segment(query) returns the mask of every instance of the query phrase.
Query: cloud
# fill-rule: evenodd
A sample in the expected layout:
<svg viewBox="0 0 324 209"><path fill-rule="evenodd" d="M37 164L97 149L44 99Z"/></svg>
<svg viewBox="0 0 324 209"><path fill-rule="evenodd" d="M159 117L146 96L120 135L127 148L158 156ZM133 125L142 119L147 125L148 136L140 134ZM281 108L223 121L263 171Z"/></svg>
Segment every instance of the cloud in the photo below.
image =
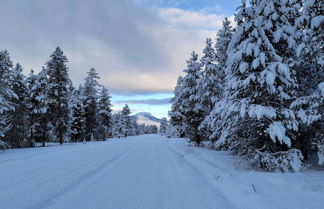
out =
<svg viewBox="0 0 324 209"><path fill-rule="evenodd" d="M198 12L196 11L187 11L177 8L167 8L163 9L160 9L159 12L160 17L168 22L174 26L178 27L179 28L183 28L193 30L216 30L222 26L222 22L225 17L221 15L211 14L209 14L203 11Z"/></svg>
<svg viewBox="0 0 324 209"><path fill-rule="evenodd" d="M152 99L136 100L131 100L117 101L116 104L138 104L155 105L161 105L170 104L170 102L171 98L167 98L163 99Z"/></svg>
<svg viewBox="0 0 324 209"><path fill-rule="evenodd" d="M185 62L193 49L201 53L206 37L214 37L221 24L222 15L209 14L203 11L188 11L184 9L170 8L148 8L142 7L133 0L58 0L54 1L32 0L24 1L18 0L0 1L0 17L3 21L0 39L0 46L8 50L14 62L21 62L27 72L32 68L38 71L47 60L50 54L57 46L61 46L69 60L70 76L76 85L82 83L86 73L91 67L95 67L101 76L100 83L106 86L114 93L125 93L132 94L162 92L172 92L178 76L186 66Z"/></svg>

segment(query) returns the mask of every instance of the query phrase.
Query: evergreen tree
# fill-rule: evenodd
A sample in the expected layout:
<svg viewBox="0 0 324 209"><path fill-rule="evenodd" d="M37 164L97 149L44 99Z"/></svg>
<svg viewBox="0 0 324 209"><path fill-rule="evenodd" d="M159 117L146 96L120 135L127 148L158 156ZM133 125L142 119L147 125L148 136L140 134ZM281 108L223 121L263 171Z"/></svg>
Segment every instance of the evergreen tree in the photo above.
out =
<svg viewBox="0 0 324 209"><path fill-rule="evenodd" d="M168 122L166 118L164 117L163 116L160 126L160 131L161 135L165 135L166 134L166 130L168 125Z"/></svg>
<svg viewBox="0 0 324 209"><path fill-rule="evenodd" d="M213 107L213 104L217 101L219 96L221 93L222 76L218 76L218 67L215 62L215 51L212 45L212 40L208 37L206 41L206 46L203 51L203 56L200 61L203 69L201 73L201 77L198 81L197 86L198 95L199 99L198 98L200 105L201 103L201 108L206 114L210 112Z"/></svg>
<svg viewBox="0 0 324 209"><path fill-rule="evenodd" d="M204 113L199 102L198 91L197 87L198 87L197 83L201 76L201 63L198 62L198 55L194 52L193 52L190 59L187 61L188 67L183 71L187 74L181 79L182 85L181 91L178 97L178 102L180 102L179 109L179 113L182 115L184 123L186 127L186 134L190 140L194 142L199 146L201 141L201 137L198 133L198 128L201 123L203 119Z"/></svg>
<svg viewBox="0 0 324 209"><path fill-rule="evenodd" d="M100 79L97 72L96 72L95 68L91 68L86 78L85 77L84 92L84 109L85 113L86 131L86 140L90 140L94 137L96 129L98 126L98 119L97 115L98 111L98 90L99 84L97 80L98 79Z"/></svg>
<svg viewBox="0 0 324 209"><path fill-rule="evenodd" d="M317 0L306 0L304 4L302 12L296 23L297 26L301 35L299 38L299 46L297 51L298 59L298 64L296 67L299 89L298 87L298 98L293 102L291 106L296 112L299 122L299 130L298 137L301 149L306 159L311 155L311 143L315 143L322 147L323 142L322 141L323 137L324 121L323 117L319 117L320 114L324 106L324 102L320 95L320 83L324 81L324 73L323 69L324 61L324 52L323 48L324 42L324 35L323 1Z"/></svg>
<svg viewBox="0 0 324 209"><path fill-rule="evenodd" d="M131 119L130 123L129 136L134 136L138 135L137 130L137 123L135 119L133 118L129 118Z"/></svg>
<svg viewBox="0 0 324 209"><path fill-rule="evenodd" d="M0 54L0 140L3 140L5 144L6 143L10 144L10 140L9 142L5 137L6 132L12 127L9 114L10 112L15 110L13 105L11 102L13 98L17 98L17 97L14 92L10 89L10 72L13 66L12 62L10 59L9 53L6 50L2 51L1 49Z"/></svg>
<svg viewBox="0 0 324 209"><path fill-rule="evenodd" d="M225 74L224 69L225 71L226 63L226 62L228 58L227 54L228 46L232 38L232 35L234 31L231 26L231 22L227 19L226 17L222 24L222 28L217 32L217 35L215 47L215 51L216 55L215 54L216 62L217 62L220 69L221 70L217 72L220 73L219 77L222 78L224 78Z"/></svg>
<svg viewBox="0 0 324 209"><path fill-rule="evenodd" d="M48 112L47 99L48 78L45 67L36 76L32 70L27 80L28 94L27 104L29 115L29 130L30 128L29 136L31 141L43 142L44 147L45 146L45 142L49 140L49 123L50 119L47 113Z"/></svg>
<svg viewBox="0 0 324 209"><path fill-rule="evenodd" d="M67 133L70 126L69 121L69 109L68 105L69 99L69 87L71 82L68 75L68 67L65 65L68 61L62 50L58 46L52 54L51 53L50 59L46 64L47 68L46 71L48 75L48 89L47 94L48 106L48 110L47 114L51 119L52 131L54 134L54 138L59 140L60 144L63 144L65 138Z"/></svg>
<svg viewBox="0 0 324 209"><path fill-rule="evenodd" d="M232 38L233 30L231 27L230 22L227 18L224 19L222 28L218 31L216 40L215 49L215 54L216 52L215 58L217 63L218 71L217 69L218 87L218 91L219 93L211 112L205 119L201 125L201 129L209 134L209 138L213 144L219 137L219 136L222 131L222 123L224 122L218 112L223 102L224 98L224 85L225 81L224 80L225 76L226 62L228 58L227 55L228 46Z"/></svg>
<svg viewBox="0 0 324 209"><path fill-rule="evenodd" d="M73 91L73 93L71 99L70 107L72 112L71 132L71 138L72 142L77 142L84 141L85 139L85 131L86 127L85 120L85 113L83 103L84 98L83 95L83 90L84 90L82 85L80 85L79 89Z"/></svg>
<svg viewBox="0 0 324 209"><path fill-rule="evenodd" d="M131 113L129 106L126 104L123 108L121 112L122 121L123 129L123 133L125 137L129 136L130 135L131 123L130 113Z"/></svg>
<svg viewBox="0 0 324 209"><path fill-rule="evenodd" d="M199 133L201 138L209 139L210 131L208 125L209 117L207 117L210 113L213 108L215 103L219 101L222 94L223 84L223 70L216 62L216 54L214 49L212 46L212 42L210 38L207 38L206 42L206 46L203 52L204 56L201 58L201 63L203 67L202 74L199 80L197 86L198 96L198 101L200 104L200 108L203 113L203 118L201 123L199 126Z"/></svg>
<svg viewBox="0 0 324 209"><path fill-rule="evenodd" d="M98 108L99 112L99 125L98 130L99 138L105 141L109 134L111 134L112 119L112 114L110 98L111 98L108 91L104 86L99 97Z"/></svg>
<svg viewBox="0 0 324 209"><path fill-rule="evenodd" d="M22 72L22 66L18 63L15 67L10 74L10 87L16 96L16 97L12 98L11 103L15 109L10 112L11 123L14 124L8 132L7 131L6 137L11 143L15 147L20 147L21 142L23 142L27 137L28 123L26 123L28 120L28 111L27 106L28 90L27 86L26 79Z"/></svg>
<svg viewBox="0 0 324 209"><path fill-rule="evenodd" d="M114 114L113 115L113 125L112 130L113 136L115 136L119 138L123 136L125 136L124 133L123 118L121 113L119 112Z"/></svg>
<svg viewBox="0 0 324 209"><path fill-rule="evenodd" d="M170 118L170 124L174 127L177 136L180 137L184 137L186 128L185 129L184 119L183 115L180 113L181 101L180 94L182 90L183 86L182 81L183 78L180 76L177 81L177 84L173 93L174 93L174 97L171 99L171 103L172 103L171 109L168 114L169 114Z"/></svg>
<svg viewBox="0 0 324 209"><path fill-rule="evenodd" d="M240 8L236 17L237 27L229 46L228 63L226 82L226 101L220 113L224 122L226 119L225 128L219 141L217 142L219 146L231 149L238 150L240 154L246 154L250 156L255 156L259 165L270 170L285 171L291 168L298 171L302 156L299 150L292 150L279 156L270 154L282 151L286 151L294 147L296 143L295 136L297 129L297 122L295 118L294 112L289 109L289 104L293 97L294 88L297 84L291 66L293 66L291 58L294 57L295 47L294 27L289 22L290 17L281 1L265 0L251 0L249 6L244 5ZM285 158L286 160L281 163L280 158Z"/></svg>

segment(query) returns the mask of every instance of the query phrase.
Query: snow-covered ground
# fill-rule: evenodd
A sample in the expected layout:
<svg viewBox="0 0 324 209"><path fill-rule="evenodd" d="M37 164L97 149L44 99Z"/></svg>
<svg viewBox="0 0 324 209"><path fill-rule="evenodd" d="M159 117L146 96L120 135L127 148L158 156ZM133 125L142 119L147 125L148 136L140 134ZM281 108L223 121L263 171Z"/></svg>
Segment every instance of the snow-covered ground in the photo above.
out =
<svg viewBox="0 0 324 209"><path fill-rule="evenodd" d="M189 147L183 139L169 139L156 135L145 135L123 139L114 139L104 142L69 144L53 147L10 150L0 154L0 209L136 209L221 209L225 208L260 209L324 209L324 171L316 171L310 170L299 173L279 174L251 171L244 169L244 161L228 152L220 152L194 147Z"/></svg>

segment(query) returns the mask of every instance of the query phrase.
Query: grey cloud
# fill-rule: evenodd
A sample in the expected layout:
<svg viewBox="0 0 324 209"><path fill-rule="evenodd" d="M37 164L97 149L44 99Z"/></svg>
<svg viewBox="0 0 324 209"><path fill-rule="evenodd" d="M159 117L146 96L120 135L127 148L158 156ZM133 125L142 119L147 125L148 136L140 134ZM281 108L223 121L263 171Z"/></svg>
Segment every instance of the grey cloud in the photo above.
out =
<svg viewBox="0 0 324 209"><path fill-rule="evenodd" d="M79 43L84 38L99 40L102 45L110 48L118 57L124 57L124 61L129 63L129 65L136 65L144 70L151 66L150 70L154 70L153 66L158 65L166 65L168 61L164 51L159 46L157 41L155 41L145 28L153 24L161 24L160 20L149 10L140 7L131 0L58 0L54 1L34 0L11 0L9 1L1 1L0 6L0 17L2 20L7 19L1 23L3 28L0 40L0 45L8 47L8 50L23 50L23 53L33 56L52 50L59 44L63 49L79 50L83 43Z"/></svg>
<svg viewBox="0 0 324 209"><path fill-rule="evenodd" d="M185 61L193 49L201 51L206 37L213 36L213 32L198 29L189 24L185 24L186 27L177 28L179 21L167 16L161 17L161 10L142 7L135 3L142 0L56 0L52 1L38 0L9 0L0 2L0 19L2 20L0 38L0 47L9 51L13 61L21 63L27 72L31 69L40 70L56 46L60 46L69 59L70 76L76 86L82 83L87 71L92 67L96 68L101 78L99 82L109 88L112 93L129 94L171 92L176 84L177 77L185 67ZM181 20L187 23L187 13L181 13ZM195 24L205 24L206 19L200 18Z"/></svg>

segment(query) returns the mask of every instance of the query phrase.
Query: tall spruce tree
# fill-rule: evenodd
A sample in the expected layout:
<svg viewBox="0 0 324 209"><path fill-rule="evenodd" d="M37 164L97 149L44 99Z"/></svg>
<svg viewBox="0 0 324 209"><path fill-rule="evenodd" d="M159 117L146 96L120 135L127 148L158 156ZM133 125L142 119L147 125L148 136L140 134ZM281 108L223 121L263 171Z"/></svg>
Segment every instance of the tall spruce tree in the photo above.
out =
<svg viewBox="0 0 324 209"><path fill-rule="evenodd" d="M240 8L236 17L237 27L229 46L228 63L226 81L226 102L221 111L223 118L226 122L221 138L218 142L219 146L239 151L240 154L245 154L256 157L259 166L278 171L285 171L289 169L299 170L302 156L299 150L294 149L279 157L270 154L282 151L286 151L291 148L295 148L296 140L297 122L295 118L294 112L289 109L289 105L293 98L294 87L296 86L296 81L294 77L292 58L294 57L296 42L294 36L295 30L294 26L290 24L288 11L281 0L251 0L248 6L244 3ZM282 163L279 159L285 156L287 160Z"/></svg>
<svg viewBox="0 0 324 209"><path fill-rule="evenodd" d="M177 137L184 137L185 135L185 127L183 115L180 112L180 108L181 102L180 93L182 90L182 79L184 79L180 76L177 81L177 84L173 93L174 93L174 97L171 100L171 109L168 113L170 117L170 123L174 128L174 135L177 135Z"/></svg>
<svg viewBox="0 0 324 209"><path fill-rule="evenodd" d="M227 54L228 46L232 38L232 35L234 31L231 26L231 22L227 19L229 18L225 18L225 19L222 23L222 27L217 33L216 41L215 45L216 61L221 70L219 73L221 73L220 77L223 78L224 78L225 74L224 69L226 67L226 63L228 58Z"/></svg>
<svg viewBox="0 0 324 209"><path fill-rule="evenodd" d="M324 154L324 136L323 132L324 126L323 112L324 102L323 97L321 97L321 87L324 80L324 73L323 69L324 65L324 52L323 48L324 42L324 27L323 8L324 6L323 1L317 0L306 0L304 4L302 12L296 23L297 26L301 35L299 38L299 46L297 50L297 56L298 64L296 67L296 72L298 80L298 98L293 102L291 106L296 112L299 122L299 130L298 137L303 154L306 159L311 155L311 143L315 143L319 145L319 150L323 149Z"/></svg>
<svg viewBox="0 0 324 209"><path fill-rule="evenodd" d="M102 88L101 92L99 96L98 107L98 118L99 124L98 131L99 139L104 140L111 134L112 128L112 115L111 102L110 100L111 96L110 96L108 91L107 88L103 87Z"/></svg>
<svg viewBox="0 0 324 209"><path fill-rule="evenodd" d="M185 74L181 81L182 83L182 87L178 97L178 102L180 102L179 111L183 118L184 123L186 127L186 134L192 142L195 142L199 147L201 140L201 136L199 135L198 128L204 118L204 112L199 102L198 85L198 81L201 76L201 64L198 60L198 55L194 52L192 52L191 57L187 62L187 69L184 70Z"/></svg>
<svg viewBox="0 0 324 209"><path fill-rule="evenodd" d="M98 90L99 84L97 80L97 79L101 79L100 78L98 74L95 69L96 68L91 68L86 78L85 77L84 89L83 94L84 92L84 109L85 113L86 131L86 140L90 141L91 140L95 137L95 133L96 129L98 126L98 115L97 117L98 109Z"/></svg>
<svg viewBox="0 0 324 209"><path fill-rule="evenodd" d="M51 53L50 59L46 64L46 71L48 75L48 89L47 93L48 111L48 115L51 119L52 131L54 138L59 140L60 144L63 144L65 138L68 132L69 126L69 109L68 105L69 99L69 88L71 81L68 75L68 68L65 64L69 61L58 46L52 54Z"/></svg>
<svg viewBox="0 0 324 209"><path fill-rule="evenodd" d="M213 107L213 105L218 99L221 93L222 76L218 76L218 67L215 62L216 56L212 41L209 37L206 41L206 46L203 51L203 55L200 61L202 66L201 76L197 82L197 88L200 105L201 103L201 108L205 113L206 116L210 112Z"/></svg>
<svg viewBox="0 0 324 209"><path fill-rule="evenodd" d="M72 142L77 142L84 141L85 139L85 132L86 128L85 117L84 103L83 90L84 90L82 85L80 85L78 89L74 90L71 99L70 107L72 112L71 121L72 119L71 126L71 138Z"/></svg>
<svg viewBox="0 0 324 209"><path fill-rule="evenodd" d="M222 28L218 31L216 40L215 49L215 58L218 68L217 74L218 80L218 88L220 93L215 102L213 109L210 113L206 118L204 122L207 127L206 129L210 131L209 136L210 141L211 139L212 145L218 139L222 130L222 125L224 121L221 119L221 115L218 114L218 111L222 105L224 101L224 93L225 73L227 58L228 60L227 53L228 47L230 42L232 38L233 30L230 22L226 17L223 23Z"/></svg>
<svg viewBox="0 0 324 209"><path fill-rule="evenodd" d="M18 63L13 69L10 74L10 87L16 96L11 99L11 103L15 110L10 111L10 115L11 123L14 124L8 132L7 131L6 137L11 143L15 147L20 147L21 142L27 139L28 127L28 111L27 106L28 90L27 86L26 79L22 72L22 66Z"/></svg>
<svg viewBox="0 0 324 209"><path fill-rule="evenodd" d="M48 79L45 67L36 75L34 74L33 69L27 79L28 95L27 104L29 112L29 130L30 128L29 135L30 141L43 142L43 146L45 146L45 142L49 140L49 123L50 119L48 113L48 101L47 97L48 83Z"/></svg>
<svg viewBox="0 0 324 209"><path fill-rule="evenodd" d="M131 112L129 107L126 103L121 112L122 121L123 131L124 136L126 137L132 135L130 134L131 130L131 120L130 116Z"/></svg>
<svg viewBox="0 0 324 209"><path fill-rule="evenodd" d="M12 101L13 98L17 98L17 95L11 90L10 85L10 73L13 66L12 62L10 59L9 53L5 50L1 50L0 53L0 140L4 141L8 144L12 143L6 139L5 136L6 132L12 127L12 124L10 120L10 111L14 111L15 110L13 105L11 101Z"/></svg>
<svg viewBox="0 0 324 209"><path fill-rule="evenodd" d="M223 83L223 70L216 61L216 53L214 48L213 48L211 39L207 38L206 42L206 46L203 51L203 56L201 59L202 69L202 74L197 84L198 96L198 101L200 104L202 113L203 111L203 120L199 126L199 133L202 139L208 139L210 135L209 120L209 115L213 108L215 103L219 101L222 95Z"/></svg>
<svg viewBox="0 0 324 209"><path fill-rule="evenodd" d="M124 133L123 118L121 113L119 112L114 114L113 115L113 121L112 132L113 136L120 138L120 137L125 136Z"/></svg>
<svg viewBox="0 0 324 209"><path fill-rule="evenodd" d="M160 125L160 130L159 130L161 135L165 135L166 133L166 131L168 124L167 118L163 117Z"/></svg>

